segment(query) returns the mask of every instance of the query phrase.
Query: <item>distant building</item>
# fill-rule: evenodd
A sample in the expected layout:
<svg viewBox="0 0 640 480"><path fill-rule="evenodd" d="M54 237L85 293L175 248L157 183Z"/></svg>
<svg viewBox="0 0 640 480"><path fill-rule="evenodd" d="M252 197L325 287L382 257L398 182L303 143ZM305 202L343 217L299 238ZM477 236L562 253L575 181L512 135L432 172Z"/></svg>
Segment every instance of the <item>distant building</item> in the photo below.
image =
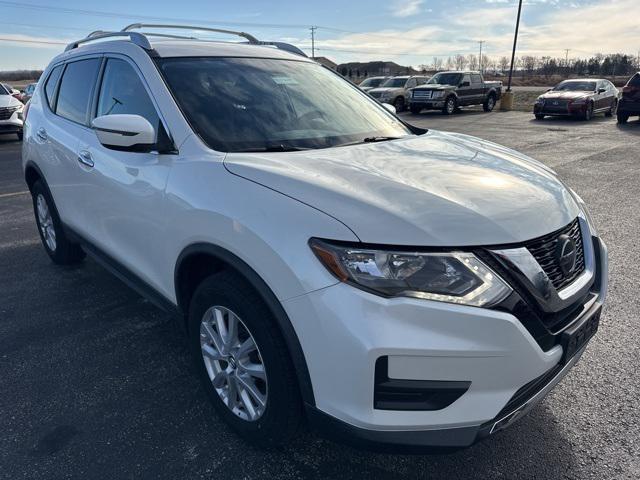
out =
<svg viewBox="0 0 640 480"><path fill-rule="evenodd" d="M352 76L356 75L357 77L382 76L409 75L415 75L421 73L411 67L398 65L394 62L386 61L373 61L371 62L352 62L338 65L337 70L345 76L348 76L350 71Z"/></svg>
<svg viewBox="0 0 640 480"><path fill-rule="evenodd" d="M314 60L330 69L334 71L338 69L338 65L334 62L327 58L322 56L318 56L314 58Z"/></svg>

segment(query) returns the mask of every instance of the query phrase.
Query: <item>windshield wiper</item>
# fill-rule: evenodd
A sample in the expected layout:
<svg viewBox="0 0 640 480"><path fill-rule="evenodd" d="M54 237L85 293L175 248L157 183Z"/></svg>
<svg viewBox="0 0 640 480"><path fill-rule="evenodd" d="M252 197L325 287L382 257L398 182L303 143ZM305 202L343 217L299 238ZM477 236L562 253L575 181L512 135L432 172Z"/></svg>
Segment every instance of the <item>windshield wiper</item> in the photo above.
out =
<svg viewBox="0 0 640 480"><path fill-rule="evenodd" d="M309 148L297 147L288 145L280 144L275 145L268 145L259 147L243 149L238 150L234 150L234 152L242 153L259 152L289 152L298 151L309 150Z"/></svg>
<svg viewBox="0 0 640 480"><path fill-rule="evenodd" d="M372 143L386 141L395 140L400 138L402 137L384 136L373 136L371 137L367 137L363 139L364 144L365 143Z"/></svg>

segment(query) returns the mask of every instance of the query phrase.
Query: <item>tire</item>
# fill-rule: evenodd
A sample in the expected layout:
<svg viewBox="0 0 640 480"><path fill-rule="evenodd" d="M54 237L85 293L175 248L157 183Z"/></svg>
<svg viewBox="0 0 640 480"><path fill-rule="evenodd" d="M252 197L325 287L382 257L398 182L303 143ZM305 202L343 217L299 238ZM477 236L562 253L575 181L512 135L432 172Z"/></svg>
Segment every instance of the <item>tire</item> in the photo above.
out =
<svg viewBox="0 0 640 480"><path fill-rule="evenodd" d="M619 103L615 99L609 111L605 113L605 116L611 118L609 117L613 117L616 114L617 110L617 104Z"/></svg>
<svg viewBox="0 0 640 480"><path fill-rule="evenodd" d="M620 124L625 124L627 123L629 119L629 115L624 113L619 113L618 111L617 116L617 123Z"/></svg>
<svg viewBox="0 0 640 480"><path fill-rule="evenodd" d="M240 276L232 272L223 271L208 277L197 287L190 304L188 316L189 343L197 371L203 386L220 417L247 442L263 448L280 446L289 443L298 433L303 420L302 403L294 369L286 345L271 311L251 286ZM225 355L219 355L224 349L215 349L215 334L223 331L215 321L208 329L202 326L219 313L227 327L233 315L237 318L237 341L222 344L233 345ZM250 355L240 356L238 344L244 345L251 337L257 346ZM261 363L264 379L253 376L243 368L251 362L253 372L261 370L256 366ZM220 385L214 386L214 378L218 378L222 368L231 372L223 375ZM233 411L228 399L231 388L236 388L233 394ZM252 407L247 406L247 400L238 394L243 389ZM203 353L205 348L216 353L217 357ZM251 389L242 387L242 381L250 383ZM260 395L266 406L261 407L258 399ZM258 396L249 395L252 389ZM251 414L253 408L255 416ZM213 331L214 335L207 334Z"/></svg>
<svg viewBox="0 0 640 480"><path fill-rule="evenodd" d="M495 107L496 102L496 98L494 94L490 94L485 101L483 105L483 110L486 112L491 112Z"/></svg>
<svg viewBox="0 0 640 480"><path fill-rule="evenodd" d="M420 113L422 110L422 108L417 106L411 105L410 108L411 113L416 115Z"/></svg>
<svg viewBox="0 0 640 480"><path fill-rule="evenodd" d="M545 117L545 115L541 114L535 114L535 119L538 120L543 120Z"/></svg>
<svg viewBox="0 0 640 480"><path fill-rule="evenodd" d="M445 100L445 104L441 112L445 115L451 115L456 112L457 106L457 101L455 97L454 96L450 96Z"/></svg>
<svg viewBox="0 0 640 480"><path fill-rule="evenodd" d="M20 131L16 133L18 140L21 141L23 140L23 131Z"/></svg>
<svg viewBox="0 0 640 480"><path fill-rule="evenodd" d="M403 97L398 97L394 100L393 104L396 109L396 112L402 112L404 109L405 101Z"/></svg>
<svg viewBox="0 0 640 480"><path fill-rule="evenodd" d="M592 103L589 103L583 115L582 114L582 119L585 121L589 121L593 118L594 112L593 114L594 106Z"/></svg>
<svg viewBox="0 0 640 480"><path fill-rule="evenodd" d="M63 226L54 203L47 189L41 180L37 180L34 184L31 191L36 222L42 243L48 255L55 264L62 265L69 265L76 264L82 261L85 256L84 252L78 244L70 241L67 237L64 231Z"/></svg>

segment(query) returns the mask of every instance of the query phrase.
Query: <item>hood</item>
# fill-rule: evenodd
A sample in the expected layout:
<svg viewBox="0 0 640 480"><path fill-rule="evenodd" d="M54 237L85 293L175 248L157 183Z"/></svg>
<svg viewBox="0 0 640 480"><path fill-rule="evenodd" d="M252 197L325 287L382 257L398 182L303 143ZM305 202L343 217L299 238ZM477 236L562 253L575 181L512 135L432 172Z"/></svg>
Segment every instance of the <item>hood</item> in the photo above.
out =
<svg viewBox="0 0 640 480"><path fill-rule="evenodd" d="M19 106L23 105L22 103L11 95L0 95L0 107Z"/></svg>
<svg viewBox="0 0 640 480"><path fill-rule="evenodd" d="M593 94L592 92L576 91L549 91L540 96L541 98L548 99L576 100L576 99L587 98Z"/></svg>
<svg viewBox="0 0 640 480"><path fill-rule="evenodd" d="M368 93L379 93L392 92L400 90L402 90L402 88L398 87L376 87L378 88L373 88L368 91Z"/></svg>
<svg viewBox="0 0 640 480"><path fill-rule="evenodd" d="M414 90L438 90L451 89L455 89L456 87L451 85L439 84L425 84L414 88Z"/></svg>
<svg viewBox="0 0 640 480"><path fill-rule="evenodd" d="M579 209L572 196L550 169L537 162L504 147L463 135L431 131L421 136L392 141L299 152L231 153L226 156L225 165L230 172L273 189L325 212L348 226L363 242L381 244L427 246L472 246L516 243L544 235L565 226L578 215Z"/></svg>

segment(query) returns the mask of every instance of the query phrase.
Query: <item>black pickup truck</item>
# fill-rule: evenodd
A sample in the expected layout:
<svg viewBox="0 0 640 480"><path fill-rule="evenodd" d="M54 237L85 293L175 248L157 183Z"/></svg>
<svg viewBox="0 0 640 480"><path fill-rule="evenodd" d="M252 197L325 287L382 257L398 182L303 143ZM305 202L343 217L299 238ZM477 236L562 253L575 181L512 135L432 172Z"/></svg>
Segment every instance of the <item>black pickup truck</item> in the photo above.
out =
<svg viewBox="0 0 640 480"><path fill-rule="evenodd" d="M458 107L473 105L483 105L484 110L488 112L494 108L502 93L502 82L498 81L485 82L480 72L466 71L449 71L436 73L426 84L412 89L409 95L409 106L412 113L419 114L423 109L442 110L443 114L450 115L454 113Z"/></svg>

